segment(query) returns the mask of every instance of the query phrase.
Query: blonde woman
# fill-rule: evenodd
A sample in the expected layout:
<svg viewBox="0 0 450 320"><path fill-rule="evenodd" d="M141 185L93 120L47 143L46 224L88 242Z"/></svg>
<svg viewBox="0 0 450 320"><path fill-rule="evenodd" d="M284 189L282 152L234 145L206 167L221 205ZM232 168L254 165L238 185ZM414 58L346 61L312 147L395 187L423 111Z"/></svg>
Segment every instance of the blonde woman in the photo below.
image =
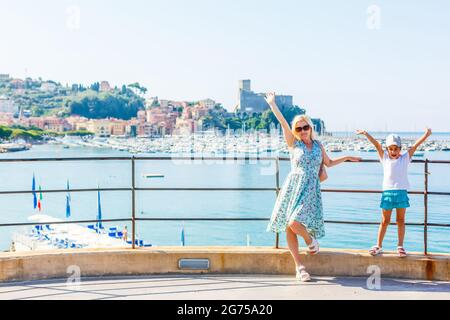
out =
<svg viewBox="0 0 450 320"><path fill-rule="evenodd" d="M346 156L335 159L330 159L322 145L316 137L311 120L308 116L302 115L297 116L293 119L291 128L276 105L275 98L275 93L268 93L265 98L272 111L282 126L284 135L291 156L291 170L286 179L277 198L267 230L274 232L286 232L287 244L296 265L296 278L300 281L310 281L310 276L301 262L298 247L297 235L301 236L308 247L308 253L315 256L319 251L319 244L317 240L325 235L321 192L320 187L320 171L322 164L328 167L332 167L347 161L360 161L360 158Z"/></svg>

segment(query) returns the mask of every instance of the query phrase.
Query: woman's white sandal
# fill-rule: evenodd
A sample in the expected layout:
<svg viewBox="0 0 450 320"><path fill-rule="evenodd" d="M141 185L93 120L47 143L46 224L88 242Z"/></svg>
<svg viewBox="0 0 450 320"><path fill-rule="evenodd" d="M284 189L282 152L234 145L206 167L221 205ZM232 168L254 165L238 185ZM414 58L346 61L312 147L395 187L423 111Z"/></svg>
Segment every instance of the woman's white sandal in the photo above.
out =
<svg viewBox="0 0 450 320"><path fill-rule="evenodd" d="M308 253L311 255L315 255L319 253L319 249L320 250L318 241L314 238L312 238L312 241L310 245L308 245Z"/></svg>
<svg viewBox="0 0 450 320"><path fill-rule="evenodd" d="M403 258L407 256L407 254L405 250L402 246L398 246L397 248L398 256L401 258Z"/></svg>
<svg viewBox="0 0 450 320"><path fill-rule="evenodd" d="M383 252L382 247L374 246L369 250L369 252L372 256L376 256L382 254Z"/></svg>
<svg viewBox="0 0 450 320"><path fill-rule="evenodd" d="M311 280L310 276L308 272L306 272L306 268L303 266L296 268L296 279L299 281L303 282L307 282L311 281Z"/></svg>

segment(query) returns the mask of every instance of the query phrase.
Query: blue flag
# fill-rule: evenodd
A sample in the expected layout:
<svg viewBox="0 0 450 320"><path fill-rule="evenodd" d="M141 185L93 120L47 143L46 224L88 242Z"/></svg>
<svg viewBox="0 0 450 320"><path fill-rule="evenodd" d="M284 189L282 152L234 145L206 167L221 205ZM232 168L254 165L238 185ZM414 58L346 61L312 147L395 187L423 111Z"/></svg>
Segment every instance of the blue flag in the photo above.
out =
<svg viewBox="0 0 450 320"><path fill-rule="evenodd" d="M71 201L70 190L69 184L69 180L67 180L67 188L69 200Z"/></svg>
<svg viewBox="0 0 450 320"><path fill-rule="evenodd" d="M100 190L98 190L98 209L97 220L101 220L102 220L102 216L101 203L100 194ZM97 224L98 228L99 229L103 228L102 223L103 222L99 221Z"/></svg>
<svg viewBox="0 0 450 320"><path fill-rule="evenodd" d="M35 175L33 172L32 186L33 196L33 208L36 209L37 207L37 196L35 190L36 190L36 186Z"/></svg>
<svg viewBox="0 0 450 320"><path fill-rule="evenodd" d="M68 191L66 197L66 218L69 218L71 214L71 210L70 206L71 198L69 191L70 190L69 186L69 182L67 179L67 189Z"/></svg>
<svg viewBox="0 0 450 320"><path fill-rule="evenodd" d="M70 196L66 195L66 218L69 218L71 214L70 202L69 197Z"/></svg>
<svg viewBox="0 0 450 320"><path fill-rule="evenodd" d="M184 224L183 224L181 232L181 246L185 246L185 235Z"/></svg>

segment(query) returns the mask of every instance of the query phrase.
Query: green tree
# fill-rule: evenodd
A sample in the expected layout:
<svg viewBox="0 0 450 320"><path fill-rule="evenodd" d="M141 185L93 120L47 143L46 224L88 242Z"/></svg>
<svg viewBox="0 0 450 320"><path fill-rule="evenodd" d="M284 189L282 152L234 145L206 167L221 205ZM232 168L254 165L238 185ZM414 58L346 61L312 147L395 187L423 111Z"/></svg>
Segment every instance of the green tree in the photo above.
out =
<svg viewBox="0 0 450 320"><path fill-rule="evenodd" d="M12 130L9 128L5 126L0 126L0 139L9 139L12 133Z"/></svg>
<svg viewBox="0 0 450 320"><path fill-rule="evenodd" d="M133 88L137 90L139 93L143 95L148 91L147 88L146 88L142 86L137 82L135 83L129 84L128 86L129 88Z"/></svg>
<svg viewBox="0 0 450 320"><path fill-rule="evenodd" d="M225 119L225 125L230 127L230 129L235 130L240 129L242 126L242 122L240 118L236 117L233 117Z"/></svg>
<svg viewBox="0 0 450 320"><path fill-rule="evenodd" d="M202 124L203 130L207 130L213 128L215 123L213 117L211 115L207 115L201 118L202 122Z"/></svg>
<svg viewBox="0 0 450 320"><path fill-rule="evenodd" d="M38 133L32 130L31 131L20 129L12 129L12 133L10 137L12 139L22 139L28 142L36 140L41 140L42 138L42 133Z"/></svg>
<svg viewBox="0 0 450 320"><path fill-rule="evenodd" d="M245 122L246 128L249 129L256 129L257 127L260 123L261 122L260 115L256 114L255 115L255 116L248 118Z"/></svg>
<svg viewBox="0 0 450 320"><path fill-rule="evenodd" d="M94 135L94 133L84 130L79 130L77 131L68 131L64 133L65 135L72 136L85 136Z"/></svg>
<svg viewBox="0 0 450 320"><path fill-rule="evenodd" d="M305 109L303 109L298 106L295 105L282 111L283 114L286 119L286 121L290 124L296 115L301 115L306 113Z"/></svg>
<svg viewBox="0 0 450 320"><path fill-rule="evenodd" d="M36 105L35 105L31 107L31 115L34 117L39 117L44 115L45 111L43 109Z"/></svg>
<svg viewBox="0 0 450 320"><path fill-rule="evenodd" d="M99 92L100 88L100 86L99 82L97 82L93 83L90 87L90 89L95 91L98 92Z"/></svg>
<svg viewBox="0 0 450 320"><path fill-rule="evenodd" d="M134 95L130 97L112 93L107 93L101 94L94 95L88 94L80 97L80 98L69 103L70 113L94 119L99 119L111 117L115 118L128 120L137 116L137 111L144 109L144 100Z"/></svg>

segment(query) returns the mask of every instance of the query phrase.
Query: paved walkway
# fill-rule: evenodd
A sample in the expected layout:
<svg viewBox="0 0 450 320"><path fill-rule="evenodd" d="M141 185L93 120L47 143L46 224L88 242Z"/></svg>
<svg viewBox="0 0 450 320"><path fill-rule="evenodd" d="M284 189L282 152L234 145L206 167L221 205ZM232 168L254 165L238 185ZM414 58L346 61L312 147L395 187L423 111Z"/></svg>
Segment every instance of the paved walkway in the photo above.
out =
<svg viewBox="0 0 450 320"><path fill-rule="evenodd" d="M208 275L161 275L138 277L86 278L82 278L78 287L75 282L70 285L64 280L42 281L0 284L0 299L147 299L158 299L189 300L193 299L220 300L258 299L265 300L290 299L450 299L450 282L413 281L409 280L381 279L381 290L367 289L367 278L321 277L315 277L311 283L297 283L292 276L254 275Z"/></svg>

